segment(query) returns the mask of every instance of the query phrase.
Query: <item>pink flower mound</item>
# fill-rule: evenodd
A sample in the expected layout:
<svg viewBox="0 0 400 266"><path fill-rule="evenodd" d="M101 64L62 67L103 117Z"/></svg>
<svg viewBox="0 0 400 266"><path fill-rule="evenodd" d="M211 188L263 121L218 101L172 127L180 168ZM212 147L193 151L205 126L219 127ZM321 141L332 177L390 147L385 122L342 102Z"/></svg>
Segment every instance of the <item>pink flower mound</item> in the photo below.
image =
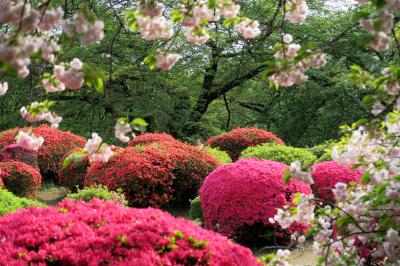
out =
<svg viewBox="0 0 400 266"><path fill-rule="evenodd" d="M346 183L347 184L353 181L358 182L362 174L359 170L354 171L348 166L343 166L334 161L324 162L318 163L314 165L315 172L312 176L315 182L314 187L315 188L319 198L326 200L334 200L334 196L332 190L338 182Z"/></svg>
<svg viewBox="0 0 400 266"><path fill-rule="evenodd" d="M212 137L205 142L205 146L210 146L214 148L218 148L223 151L227 152L233 161L238 160L240 155L243 150L247 148L252 146L256 146L263 143L273 143L278 144L285 145L284 141L272 133L258 128L236 128L224 134Z"/></svg>
<svg viewBox="0 0 400 266"><path fill-rule="evenodd" d="M200 196L202 209L206 227L213 229L227 236L239 238L243 237L241 230L256 223L261 223L264 225L263 230L272 231L277 226L269 223L268 219L272 217L276 214L276 208L281 208L286 205L290 204L296 192L302 192L306 194L312 194L310 186L296 180L291 181L288 185L285 185L282 179L284 171L288 166L281 163L267 160L251 159L241 159L235 163L222 166L214 171L205 179L200 190ZM285 231L278 232L275 236L285 238L286 234L298 230L305 232L306 228L296 224ZM257 232L261 234L266 232Z"/></svg>
<svg viewBox="0 0 400 266"><path fill-rule="evenodd" d="M142 145L149 144L157 142L178 142L177 140L170 135L169 135L165 133L147 133L138 136L130 141L128 145L128 146L133 147L140 144Z"/></svg>
<svg viewBox="0 0 400 266"><path fill-rule="evenodd" d="M116 202L93 199L88 203L82 202L75 203L70 200L65 200L54 207L24 209L0 218L0 261L5 265L134 265L203 265L250 266L261 265L253 255L250 250L230 241L226 238L210 231L205 230L194 224L183 219L173 217L167 213L152 208L144 209L125 208Z"/></svg>

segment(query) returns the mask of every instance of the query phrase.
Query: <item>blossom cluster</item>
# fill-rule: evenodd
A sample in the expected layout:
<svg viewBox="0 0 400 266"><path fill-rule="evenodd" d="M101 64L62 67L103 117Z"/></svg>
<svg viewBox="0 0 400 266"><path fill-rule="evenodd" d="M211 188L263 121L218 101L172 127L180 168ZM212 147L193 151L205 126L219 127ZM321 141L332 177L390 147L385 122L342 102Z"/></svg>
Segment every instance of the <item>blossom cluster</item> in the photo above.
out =
<svg viewBox="0 0 400 266"><path fill-rule="evenodd" d="M103 142L102 138L96 133L92 133L91 137L93 138L88 139L85 145L84 150L87 154L88 158L93 162L99 161L102 162L107 162L113 154L112 150L110 146Z"/></svg>
<svg viewBox="0 0 400 266"><path fill-rule="evenodd" d="M394 13L400 10L400 5L399 1L393 0L385 1L386 3L378 8L370 18L364 18L359 20L360 26L364 29L371 34L372 39L368 46L377 51L383 51L388 49L390 44L390 36L391 32L394 25ZM367 0L355 0L360 4L367 4L371 1Z"/></svg>
<svg viewBox="0 0 400 266"><path fill-rule="evenodd" d="M73 38L77 35L84 44L90 44L102 40L104 36L104 22L98 19L88 19L87 15L82 12L78 12L73 15L72 21L65 21L63 24L64 31L69 38Z"/></svg>
<svg viewBox="0 0 400 266"><path fill-rule="evenodd" d="M6 265L45 265L50 261L54 261L63 265L101 265L105 264L118 265L236 265L261 266L260 262L252 254L250 250L232 242L226 238L210 231L205 230L190 222L180 218L175 218L169 214L160 210L151 208L145 209L126 208L116 201L105 201L93 198L90 202L77 202L67 199L60 203L55 207L21 209L16 212L0 218L0 250L1 248L0 261Z"/></svg>
<svg viewBox="0 0 400 266"><path fill-rule="evenodd" d="M49 111L49 107L53 104L46 101L41 103L37 102L33 102L28 108L24 106L20 108L20 113L23 118L27 121L31 123L39 122L44 120L50 123L52 128L58 128L63 118L59 116L55 113Z"/></svg>
<svg viewBox="0 0 400 266"><path fill-rule="evenodd" d="M232 164L228 164L220 167L207 176L199 191L201 204L206 227L217 231L225 235L232 237L252 237L250 236L244 236L241 232L246 225L251 226L259 223L263 224L262 232L260 231L252 233L261 234L268 232L273 232L277 238L283 241L290 241L290 234L297 230L305 233L307 226L292 225L285 227L280 227L271 222L270 218L275 217L277 208L283 208L285 205L290 204L296 193L300 192L306 194L312 194L310 186L294 179L286 185L282 179L285 170L288 166L284 164L272 161L255 159L242 159Z"/></svg>
<svg viewBox="0 0 400 266"><path fill-rule="evenodd" d="M287 87L300 84L308 80L308 76L305 73L309 68L320 69L326 64L326 58L325 54L317 52L318 53L311 53L311 51L301 51L301 45L292 43L293 38L290 34L286 34L282 38L283 40L283 44L276 45L275 49L276 51L274 55L276 61L273 64L273 71L268 78L271 81L283 87Z"/></svg>
<svg viewBox="0 0 400 266"><path fill-rule="evenodd" d="M309 12L308 6L306 2L306 0L289 0L285 15L285 19L286 19L294 23L298 23L303 22L306 18Z"/></svg>

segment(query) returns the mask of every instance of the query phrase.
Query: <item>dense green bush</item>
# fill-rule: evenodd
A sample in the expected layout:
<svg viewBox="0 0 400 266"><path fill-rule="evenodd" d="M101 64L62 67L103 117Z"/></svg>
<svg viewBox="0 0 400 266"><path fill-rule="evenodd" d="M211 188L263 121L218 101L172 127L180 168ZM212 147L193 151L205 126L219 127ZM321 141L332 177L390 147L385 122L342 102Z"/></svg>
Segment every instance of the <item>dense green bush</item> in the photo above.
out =
<svg viewBox="0 0 400 266"><path fill-rule="evenodd" d="M30 206L45 206L45 204L25 198L21 198L16 196L10 192L5 189L0 189L0 216L4 215L4 214L16 211L18 209L22 208L26 208Z"/></svg>
<svg viewBox="0 0 400 266"><path fill-rule="evenodd" d="M114 200L119 202L123 205L127 206L127 202L123 193L121 189L119 189L116 191L111 191L104 185L99 185L95 186L85 187L84 189L80 189L75 193L71 193L67 195L67 199L68 198L76 202L80 200L87 202L88 202L93 198L97 198L105 200Z"/></svg>
<svg viewBox="0 0 400 266"><path fill-rule="evenodd" d="M203 216L201 206L200 198L198 195L196 198L190 201L190 205L189 214L190 219L196 221L203 223Z"/></svg>
<svg viewBox="0 0 400 266"><path fill-rule="evenodd" d="M296 148L287 146L279 145L264 144L253 147L250 147L243 151L240 158L254 158L270 160L284 163L288 165L295 161L300 161L304 165L310 165L314 163L317 159L315 155L309 151L305 149L301 148Z"/></svg>
<svg viewBox="0 0 400 266"><path fill-rule="evenodd" d="M218 149L206 146L205 145L204 149L219 161L223 164L230 163L232 163L232 159L230 157L227 152L219 150Z"/></svg>

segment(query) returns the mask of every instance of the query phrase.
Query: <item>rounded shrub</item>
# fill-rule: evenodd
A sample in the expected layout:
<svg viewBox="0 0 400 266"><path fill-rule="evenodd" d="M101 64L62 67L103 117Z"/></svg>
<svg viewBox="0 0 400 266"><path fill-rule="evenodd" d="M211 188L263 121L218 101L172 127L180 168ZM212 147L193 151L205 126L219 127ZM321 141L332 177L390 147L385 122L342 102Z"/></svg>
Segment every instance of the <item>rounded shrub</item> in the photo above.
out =
<svg viewBox="0 0 400 266"><path fill-rule="evenodd" d="M67 131L62 131L57 129L53 129L46 125L41 125L32 129L34 135L44 137L44 144L38 149L38 162L42 175L47 178L53 178L57 174L59 162L63 156L77 148L82 148L86 142L84 138ZM28 130L28 128L14 128L0 133L0 152L8 145L15 143L14 139L19 130Z"/></svg>
<svg viewBox="0 0 400 266"><path fill-rule="evenodd" d="M190 201L190 205L189 214L190 219L193 220L203 223L203 216L201 206L200 198L198 195L196 198Z"/></svg>
<svg viewBox="0 0 400 266"><path fill-rule="evenodd" d="M219 161L202 148L175 141L177 142L163 142L150 144L153 147L159 149L160 153L166 154L171 160L173 164L173 171L174 179L173 183L174 195L174 199L175 203L179 203L188 204L190 199L194 199L198 194L198 190L206 176L219 166L222 164Z"/></svg>
<svg viewBox="0 0 400 266"><path fill-rule="evenodd" d="M21 198L16 196L10 192L5 189L0 189L0 216L2 216L8 213L16 211L17 209L30 207L31 206L45 206L45 204L25 198Z"/></svg>
<svg viewBox="0 0 400 266"><path fill-rule="evenodd" d="M82 149L78 148L65 155L60 161L57 180L57 184L64 187L68 188L75 191L77 187L82 189L84 182L84 178L87 170L90 165L88 156L82 154Z"/></svg>
<svg viewBox="0 0 400 266"><path fill-rule="evenodd" d="M4 187L10 191L14 194L18 196L31 198L36 199L38 195L38 191L41 185L42 178L39 171L31 166L21 162L15 161L11 161L7 162L0 162L0 178L4 184Z"/></svg>
<svg viewBox="0 0 400 266"><path fill-rule="evenodd" d="M279 162L284 163L288 165L295 161L300 161L304 165L310 165L314 163L317 159L315 155L305 149L279 145L264 144L253 147L249 147L241 153L241 158L254 158L270 160Z"/></svg>
<svg viewBox="0 0 400 266"><path fill-rule="evenodd" d="M39 169L37 157L37 151L27 150L22 147L17 145L18 144L12 144L5 147L0 155L0 162L17 161L22 162L29 165L33 167L39 171Z"/></svg>
<svg viewBox="0 0 400 266"><path fill-rule="evenodd" d="M85 177L84 186L90 186L100 184L106 185L111 190L116 190L121 187L128 201L130 206L142 207L155 206L162 206L169 202L173 197L173 189L172 187L174 176L172 172L174 165L171 159L157 148L149 146L145 146L140 149L129 147L111 157L107 163L97 162L88 168Z"/></svg>
<svg viewBox="0 0 400 266"><path fill-rule="evenodd" d="M232 242L226 238L210 231L205 230L184 219L176 218L167 213L152 208L144 209L125 208L116 202L93 199L89 203L66 200L60 203L56 207L42 208L32 208L14 213L0 218L0 239L5 240L0 242L0 261L6 265L29 265L33 264L48 265L184 265L210 265L253 266L262 264L252 254L250 250Z"/></svg>
<svg viewBox="0 0 400 266"><path fill-rule="evenodd" d="M207 146L202 147L222 164L232 163L232 159L230 158L228 153L224 151L218 150L218 149Z"/></svg>
<svg viewBox="0 0 400 266"><path fill-rule="evenodd" d="M264 143L274 143L284 145L283 139L282 140L272 133L258 128L236 128L224 134L212 137L205 142L205 146L210 146L214 148L219 148L219 150L226 151L229 155L233 161L238 160L240 155L243 150L249 147L258 145Z"/></svg>
<svg viewBox="0 0 400 266"><path fill-rule="evenodd" d="M278 225L269 223L269 218L272 218L276 213L276 209L291 204L296 192L308 194L312 193L310 186L297 180L292 180L286 185L282 178L285 170L288 166L281 163L272 161L255 159L241 159L235 163L225 165L212 172L205 180L200 189L200 193L201 207L204 218L204 222L206 227L217 231L222 234L236 239L245 243L249 241L253 243L260 241L264 243L276 238L282 244L287 243L290 239L290 234L296 231L305 232L307 228L299 224L295 224L283 231Z"/></svg>
<svg viewBox="0 0 400 266"><path fill-rule="evenodd" d="M315 189L314 194L319 198L325 200L330 201L334 200L334 196L332 191L335 187L336 183L340 182L347 184L351 182L358 182L362 175L359 170L352 170L350 166L343 166L334 161L324 162L318 163L314 165L315 171L312 175L314 182L313 188Z"/></svg>
<svg viewBox="0 0 400 266"><path fill-rule="evenodd" d="M127 202L123 193L121 189L117 189L116 191L110 191L106 186L102 185L96 185L98 186L85 187L84 189L80 189L75 193L71 193L67 195L67 199L68 198L76 202L81 200L82 201L88 202L93 198L98 198L104 200L111 200L116 201L125 206L127 206Z"/></svg>
<svg viewBox="0 0 400 266"><path fill-rule="evenodd" d="M137 145L143 145L160 142L176 142L177 140L173 137L172 136L165 133L144 133L132 139L128 144L128 146L133 147Z"/></svg>

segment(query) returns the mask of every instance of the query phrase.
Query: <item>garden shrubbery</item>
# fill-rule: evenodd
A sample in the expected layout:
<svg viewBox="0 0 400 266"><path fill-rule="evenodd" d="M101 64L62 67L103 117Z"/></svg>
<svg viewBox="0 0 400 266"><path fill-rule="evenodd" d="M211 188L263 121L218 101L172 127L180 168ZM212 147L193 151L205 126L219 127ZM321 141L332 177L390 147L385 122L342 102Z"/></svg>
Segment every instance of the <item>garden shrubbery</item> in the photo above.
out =
<svg viewBox="0 0 400 266"><path fill-rule="evenodd" d="M218 149L207 146L202 147L222 164L232 163L232 160L227 152L219 150Z"/></svg>
<svg viewBox="0 0 400 266"><path fill-rule="evenodd" d="M173 172L174 164L167 154L160 151L157 147L143 146L140 150L132 147L128 147L123 151L111 157L107 163L97 162L88 168L84 183L85 186L100 184L106 185L111 190L115 190L121 188L129 202L130 206L142 207L153 206L162 206L169 202L173 197L173 188L172 188L174 177Z"/></svg>
<svg viewBox="0 0 400 266"><path fill-rule="evenodd" d="M62 201L57 207L41 208L32 208L28 210L21 210L16 213L0 218L0 239L5 240L0 242L0 261L6 265L50 264L55 265L220 265L245 266L261 265L248 249L238 245L219 235L201 228L186 220L173 217L169 214L156 209L141 209L125 208L116 202L93 199L89 203L81 202L76 203L70 200Z"/></svg>
<svg viewBox="0 0 400 266"><path fill-rule="evenodd" d="M38 149L38 162L42 175L47 178L53 178L57 174L59 163L62 157L77 148L82 148L85 143L85 138L76 135L70 132L51 128L46 125L41 125L32 129L34 135L44 137L44 144ZM24 130L28 128L15 128L0 133L0 152L8 145L15 143L15 137L18 133L19 130Z"/></svg>
<svg viewBox="0 0 400 266"><path fill-rule="evenodd" d="M318 163L314 165L315 171L312 175L314 182L313 188L315 189L314 194L317 194L319 198L329 201L333 201L335 199L332 191L335 187L336 183L340 182L347 184L351 182L359 182L362 174L359 170L352 170L350 166L343 166L334 161L324 162Z"/></svg>
<svg viewBox="0 0 400 266"><path fill-rule="evenodd" d="M89 159L87 155L82 156L82 149L78 148L65 155L60 161L58 173L57 184L64 187L74 190L78 187L78 188L82 188L84 183L84 179L87 170L90 165Z"/></svg>
<svg viewBox="0 0 400 266"><path fill-rule="evenodd" d="M274 143L284 145L284 141L272 133L258 128L236 128L226 133L216 136L212 137L205 142L205 146L210 146L214 148L218 148L223 151L227 152L233 161L238 160L240 155L243 150L247 148L252 146L256 146L263 143Z"/></svg>
<svg viewBox="0 0 400 266"><path fill-rule="evenodd" d="M6 146L3 150L0 155L0 162L17 161L22 162L29 165L33 167L39 171L39 169L37 157L37 151L27 150L24 148L16 144L13 144Z"/></svg>
<svg viewBox="0 0 400 266"><path fill-rule="evenodd" d="M71 193L67 195L67 199L68 198L76 202L81 200L87 202L88 202L93 198L98 198L104 200L113 200L118 202L125 206L128 204L123 193L121 189L117 189L116 191L110 191L106 186L102 185L96 185L98 186L94 186L83 188L85 189L80 189L75 193Z"/></svg>
<svg viewBox="0 0 400 266"><path fill-rule="evenodd" d="M200 198L198 195L197 197L190 201L190 203L189 216L191 220L197 221L201 223L203 223L203 216L201 206Z"/></svg>
<svg viewBox="0 0 400 266"><path fill-rule="evenodd" d="M173 183L174 195L174 200L179 203L188 204L190 199L194 199L198 194L198 190L203 182L204 178L221 164L217 159L201 148L180 142L162 142L150 145L160 150L160 152L166 154L172 161L174 166L173 171L174 179Z"/></svg>
<svg viewBox="0 0 400 266"><path fill-rule="evenodd" d="M128 146L133 147L135 147L137 145L144 145L153 143L164 142L176 142L177 140L173 137L172 136L165 133L145 133L134 138L129 142Z"/></svg>
<svg viewBox="0 0 400 266"><path fill-rule="evenodd" d="M21 198L16 196L10 192L5 189L0 189L0 216L2 216L5 214L16 211L17 209L30 207L31 206L45 206L43 203L25 198Z"/></svg>
<svg viewBox="0 0 400 266"><path fill-rule="evenodd" d="M8 162L0 162L0 178L4 185L4 187L13 193L18 196L31 198L36 199L38 195L38 191L41 185L42 179L41 173L31 166L21 162L15 161L10 161Z"/></svg>
<svg viewBox="0 0 400 266"><path fill-rule="evenodd" d="M253 147L249 147L241 153L241 158L254 158L270 160L279 162L284 163L288 165L295 161L300 161L302 165L310 165L314 163L317 159L315 155L305 149L279 145L264 144Z"/></svg>
<svg viewBox="0 0 400 266"><path fill-rule="evenodd" d="M276 208L281 208L291 203L296 193L301 192L307 194L312 194L310 186L296 180L292 180L286 185L282 178L285 170L288 166L278 162L255 159L241 159L235 163L222 166L210 174L205 180L200 190L200 197L202 213L204 217L204 222L206 227L228 236L244 242L249 241L256 242L256 239L263 235L269 235L269 241L276 237L281 243L285 243L290 240L290 235L294 230L299 231L304 233L307 228L297 224L285 230L280 229L276 224L271 224L268 220L276 214Z"/></svg>

